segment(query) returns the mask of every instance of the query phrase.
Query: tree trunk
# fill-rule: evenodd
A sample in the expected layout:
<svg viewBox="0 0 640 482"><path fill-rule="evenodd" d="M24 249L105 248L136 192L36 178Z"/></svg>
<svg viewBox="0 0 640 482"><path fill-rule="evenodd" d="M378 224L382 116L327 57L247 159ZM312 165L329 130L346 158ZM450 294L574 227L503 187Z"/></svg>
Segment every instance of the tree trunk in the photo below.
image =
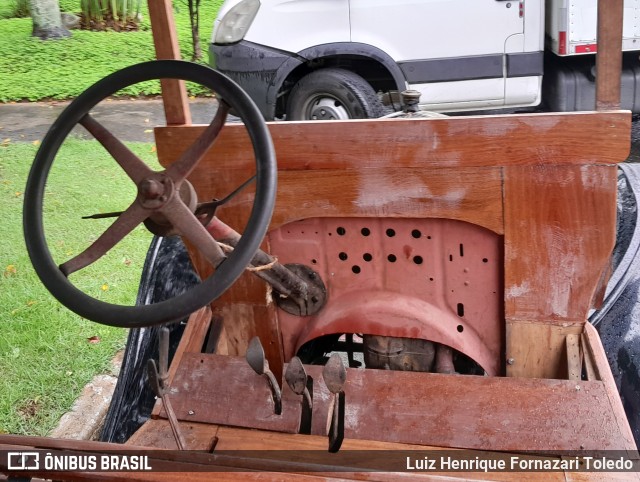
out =
<svg viewBox="0 0 640 482"><path fill-rule="evenodd" d="M199 35L199 12L200 0L189 0L188 2L192 39L192 46L193 50L192 57L192 61L195 61L201 59L202 53Z"/></svg>
<svg viewBox="0 0 640 482"><path fill-rule="evenodd" d="M70 31L62 25L60 10L58 0L30 0L31 15L33 22L32 36L37 37L43 40L64 38L71 36Z"/></svg>

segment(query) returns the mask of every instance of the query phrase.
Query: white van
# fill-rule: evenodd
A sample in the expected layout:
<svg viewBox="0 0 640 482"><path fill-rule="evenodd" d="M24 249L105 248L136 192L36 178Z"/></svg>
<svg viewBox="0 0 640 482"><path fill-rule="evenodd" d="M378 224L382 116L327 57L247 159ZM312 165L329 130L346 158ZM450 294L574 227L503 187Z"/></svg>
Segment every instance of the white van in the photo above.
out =
<svg viewBox="0 0 640 482"><path fill-rule="evenodd" d="M225 0L215 21L210 53L210 65L233 78L244 88L258 105L266 119L338 119L376 117L383 114L383 103L398 108L396 93L410 88L421 92L421 108L438 112L468 111L512 107L537 106L544 99L552 110L578 110L594 108L594 55L596 49L596 0L338 0ZM624 49L632 52L640 48L640 0L625 0ZM632 58L629 77L623 81L623 102L625 108L640 112L640 85L636 88L637 55ZM552 54L545 54L545 22L547 47ZM543 91L543 73L546 86Z"/></svg>

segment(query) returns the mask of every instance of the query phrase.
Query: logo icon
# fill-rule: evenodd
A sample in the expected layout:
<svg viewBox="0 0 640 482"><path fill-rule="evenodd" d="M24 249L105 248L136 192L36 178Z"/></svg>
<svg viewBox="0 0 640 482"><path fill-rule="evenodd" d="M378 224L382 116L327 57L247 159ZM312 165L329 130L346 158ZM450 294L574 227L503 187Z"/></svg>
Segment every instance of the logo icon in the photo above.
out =
<svg viewBox="0 0 640 482"><path fill-rule="evenodd" d="M8 452L8 463L7 470L39 470L39 452Z"/></svg>

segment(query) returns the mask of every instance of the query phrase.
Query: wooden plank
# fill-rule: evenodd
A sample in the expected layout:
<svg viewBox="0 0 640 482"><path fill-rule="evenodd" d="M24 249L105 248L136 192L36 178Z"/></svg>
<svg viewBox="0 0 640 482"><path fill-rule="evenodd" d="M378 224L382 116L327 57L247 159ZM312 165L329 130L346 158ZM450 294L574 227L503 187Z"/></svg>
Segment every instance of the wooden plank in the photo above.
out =
<svg viewBox="0 0 640 482"><path fill-rule="evenodd" d="M274 414L274 402L266 377L255 374L243 357L223 356L208 354L185 353L181 361L169 395L173 409L178 419L182 421L211 423L292 433L298 433L301 409L299 397L284 386L282 393L282 415ZM277 378L281 384L283 379ZM165 416L163 410L160 416Z"/></svg>
<svg viewBox="0 0 640 482"><path fill-rule="evenodd" d="M265 459L211 454L204 452L190 451L146 450L140 447L134 448L116 444L108 444L92 441L63 440L40 437L12 437L17 440L13 443L7 442L11 436L0 436L0 451L21 451L37 448L46 449L48 455L57 458L72 455L80 457L92 454L131 452L136 455L146 455L148 464L154 470L147 472L140 471L112 472L86 471L50 471L44 470L16 471L8 472L12 475L27 476L44 476L47 480L84 481L173 481L178 480L184 482L219 480L240 481L244 480L269 481L274 480L320 482L326 480L346 480L339 473L322 476L296 473L292 470L286 473L275 462ZM300 471L303 465L294 461L288 464ZM376 480L365 475L364 480ZM3 470L4 460L0 465L0 470Z"/></svg>
<svg viewBox="0 0 640 482"><path fill-rule="evenodd" d="M598 333L593 325L588 322L585 326L584 333L586 341L584 348L585 352L588 350L596 367L596 371L601 379L618 425L620 433L620 440L626 442L625 449L637 454L638 449L635 443L616 385L615 380L612 373L601 341Z"/></svg>
<svg viewBox="0 0 640 482"><path fill-rule="evenodd" d="M182 59L178 44L178 40L173 13L173 6L171 0L148 0L148 6L156 55L156 59ZM175 79L162 79L161 84L165 114L167 125L186 125L191 124L191 117L188 104L188 99L184 81Z"/></svg>
<svg viewBox="0 0 640 482"><path fill-rule="evenodd" d="M276 210L272 219L271 229L295 220L317 217L365 217L420 218L425 217L454 219L480 225L499 234L503 234L502 197L502 177L499 168L462 168L454 169L442 168L431 172L423 168L389 169L378 169L373 168L360 170L283 171L279 173L279 186L276 205L289 208ZM198 186L206 189L202 184Z"/></svg>
<svg viewBox="0 0 640 482"><path fill-rule="evenodd" d="M230 427L220 427L217 451L231 451L235 450L250 451L290 451L295 454L296 460L312 462L320 457L312 452L327 452L327 437L308 435L286 434L271 432L258 432ZM351 464L360 468L368 462L384 465L384 461L376 460L382 457L389 459L389 465L396 465L395 462L400 461L402 466L406 467L405 459L414 451L419 451L421 456L429 456L431 451L436 451L431 455L435 457L444 453L442 447L401 444L368 440L358 440L350 439L344 441L339 453L326 456L339 460L347 466ZM487 474L476 471L465 472L460 474L436 471L426 474L418 471L410 472L393 471L393 473L373 473L374 480L393 482L397 480L432 480L432 476L438 480L488 480ZM513 480L513 473L492 472L489 477L494 481L506 481ZM506 455L479 451L475 452L467 452L460 458L477 456L488 459L493 455L500 458ZM539 481L539 474L531 473L518 473L518 481ZM565 481L563 473L549 473L548 481ZM359 480L364 480L363 474L344 474ZM451 449L446 452L455 457L460 451L456 449ZM331 475L325 472L317 475Z"/></svg>
<svg viewBox="0 0 640 482"><path fill-rule="evenodd" d="M449 218L476 224L500 234L504 231L502 209L502 174L500 168L440 168L431 172L422 168L389 169L381 168L369 168L353 170L321 170L279 171L276 204L270 226L271 230L293 221L317 217ZM191 179L200 199L222 198L246 180L253 171L221 170L213 167L208 171L199 167ZM253 186L241 193L218 211L219 218L241 233L244 229L250 213L249 208L253 202L254 192Z"/></svg>
<svg viewBox="0 0 640 482"><path fill-rule="evenodd" d="M277 434L220 427L218 433L222 447L212 453L193 451L157 450L141 452L145 449L88 441L50 439L41 437L0 436L0 450L23 451L38 447L55 456L72 454L81 455L109 452L127 452L147 455L154 472L68 472L62 473L42 472L43 476L57 480L179 480L183 481L218 480L300 480L305 481L334 480L362 480L388 482L399 480L491 480L500 481L513 480L530 481L539 480L539 473L505 472L484 473L480 471L459 473L443 472L426 473L404 471L405 458L415 452L419 456L436 456L443 453L440 448L381 443L377 442L345 440L341 452L333 454L326 453L326 441L323 437ZM567 474L567 480L638 480L635 474L627 473L628 478L601 479L601 474L577 473L573 479ZM473 452L461 455L460 458L472 458L476 455L485 460L492 458L509 460L511 453ZM565 481L565 475L561 472L547 472L544 480ZM165 430L153 422L154 429L147 432L149 436ZM388 470L378 471L387 464L392 467L400 466L401 470ZM202 433L206 427L194 427L195 432ZM458 451L453 450L446 452L455 458ZM242 472L229 472L239 467ZM516 454L520 458L528 458L522 454ZM268 478L253 477L261 474ZM273 447L285 447L279 450ZM374 471L362 472L367 469Z"/></svg>
<svg viewBox="0 0 640 482"><path fill-rule="evenodd" d="M570 380L579 382L581 380L582 366L580 343L580 334L568 334L565 339L566 343L567 366L568 378Z"/></svg>
<svg viewBox="0 0 640 482"><path fill-rule="evenodd" d="M150 419L141 426L129 439L125 444L141 447L150 447L158 449L175 450L179 450L169 423L167 419ZM210 452L215 446L216 437L218 429L218 426L211 424L181 423L181 431L185 439L187 450L194 450Z"/></svg>
<svg viewBox="0 0 640 482"><path fill-rule="evenodd" d="M505 167L505 315L507 320L577 322L584 322L610 258L615 241L617 180L617 169L613 166L548 166ZM513 343L529 343L524 338Z"/></svg>
<svg viewBox="0 0 640 482"><path fill-rule="evenodd" d="M365 169L383 167L398 169L411 167L425 169L446 167L450 168L553 164L589 164L596 160L604 165L621 162L629 156L630 112L608 112L604 113L552 113L494 116L474 116L428 119L389 119L313 122L268 123L274 143L280 170L333 169ZM226 125L215 145L202 163L207 173L214 164L217 169L246 169L255 163L244 126ZM176 159L188 145L192 144L204 128L204 126L156 128L156 140L160 162L169 162Z"/></svg>
<svg viewBox="0 0 640 482"><path fill-rule="evenodd" d="M484 450L513 451L603 450L628 449L630 439L619 431L618 421L603 383L513 378L484 377L389 371L348 369L347 381L344 388L346 395L345 438ZM283 388L283 416L273 416L271 397L265 383L249 369L243 359L210 355L185 354L170 397L179 420L207 422L240 427L261 427L273 431L293 433L300 414L300 397L293 394L285 384ZM306 366L307 372L314 378L314 408L312 434L325 436L331 397L321 378L321 366Z"/></svg>
<svg viewBox="0 0 640 482"><path fill-rule="evenodd" d="M565 474L567 482L586 482L590 481L607 482L614 482L618 481L623 482L636 482L640 481L640 475L636 472L570 472Z"/></svg>
<svg viewBox="0 0 640 482"><path fill-rule="evenodd" d="M601 380L601 379L597 371L597 367L593 358L590 347L587 348L588 340L584 332L581 336L581 345L583 349L583 362L587 380Z"/></svg>
<svg viewBox="0 0 640 482"><path fill-rule="evenodd" d="M553 379L565 379L567 375L565 340L568 335L577 335L583 332L582 323L571 323L563 325L549 323L517 321L507 320L506 329L507 347L506 356L507 360L506 371L507 376L512 377L546 378Z"/></svg>
<svg viewBox="0 0 640 482"><path fill-rule="evenodd" d="M565 474L566 482L588 482L592 481L603 482L636 482L640 481L640 475L636 472L570 472Z"/></svg>
<svg viewBox="0 0 640 482"><path fill-rule="evenodd" d="M598 0L597 17L597 44L596 67L598 74L596 78L596 108L599 111L620 109L621 86L622 53L621 49L623 34L623 22L624 0Z"/></svg>

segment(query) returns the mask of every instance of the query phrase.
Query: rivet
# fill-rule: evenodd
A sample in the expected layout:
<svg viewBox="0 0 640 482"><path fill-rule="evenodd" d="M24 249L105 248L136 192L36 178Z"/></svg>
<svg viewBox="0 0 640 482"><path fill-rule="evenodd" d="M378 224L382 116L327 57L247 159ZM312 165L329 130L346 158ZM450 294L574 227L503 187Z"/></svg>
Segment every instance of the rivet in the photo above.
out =
<svg viewBox="0 0 640 482"><path fill-rule="evenodd" d="M513 358L508 358L507 360L507 364L509 365L513 365L515 363L515 359Z"/></svg>

